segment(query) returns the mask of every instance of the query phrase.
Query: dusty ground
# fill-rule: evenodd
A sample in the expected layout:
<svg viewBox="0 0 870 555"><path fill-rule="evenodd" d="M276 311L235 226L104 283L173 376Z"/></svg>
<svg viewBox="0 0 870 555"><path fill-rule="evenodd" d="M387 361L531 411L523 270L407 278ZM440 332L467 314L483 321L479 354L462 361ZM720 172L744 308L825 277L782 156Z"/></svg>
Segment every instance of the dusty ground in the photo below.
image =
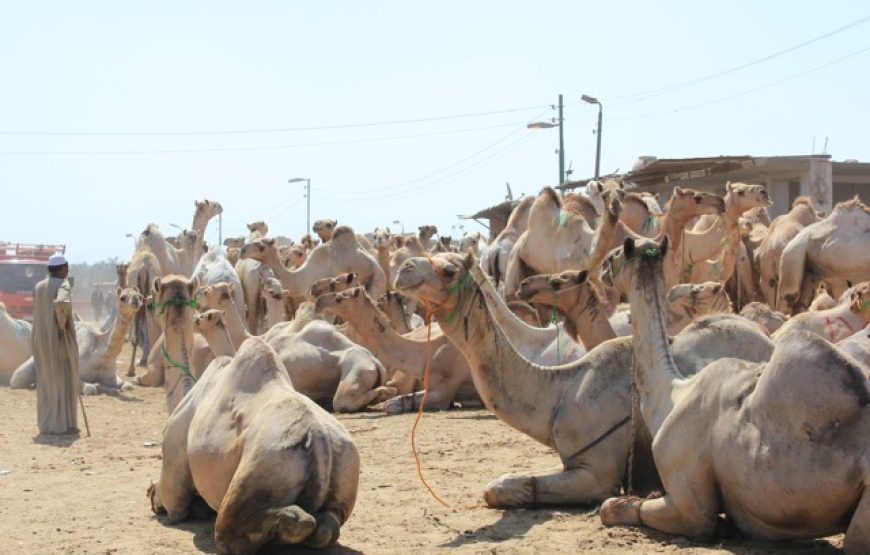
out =
<svg viewBox="0 0 870 555"><path fill-rule="evenodd" d="M439 507L419 482L408 442L414 415L386 417L376 412L339 416L354 437L363 461L357 504L337 546L320 553L497 553L649 553L654 552L707 553L834 553L842 543L842 535L826 540L777 544L737 541L707 546L636 529L604 529L592 510L566 508L503 511L477 507L486 483L505 472L549 468L559 463L551 452L482 411L453 411L426 415L417 436L427 475L437 492L459 509ZM174 526L152 514L144 490L158 475L161 462L159 442L166 416L162 389L139 388L122 398L104 396L84 398L93 436L53 442L36 437L35 392L0 389L0 412L5 420L0 432L0 548L4 553L153 553L214 552L212 521L196 521ZM126 349L120 360L129 360Z"/></svg>

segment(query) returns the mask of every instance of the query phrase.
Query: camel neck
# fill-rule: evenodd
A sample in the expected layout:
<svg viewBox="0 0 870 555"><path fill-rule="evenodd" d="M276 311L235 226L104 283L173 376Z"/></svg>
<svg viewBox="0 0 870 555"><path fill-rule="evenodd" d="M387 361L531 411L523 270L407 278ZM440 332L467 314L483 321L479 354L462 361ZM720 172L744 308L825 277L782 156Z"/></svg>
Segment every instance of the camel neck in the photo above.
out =
<svg viewBox="0 0 870 555"><path fill-rule="evenodd" d="M344 319L352 325L363 341L363 345L373 353L385 366L399 369L420 379L426 366L427 358L427 347L426 342L409 339L402 336L393 330L387 318L375 309L370 300L366 299L363 303L356 303L356 307L352 305L340 306L334 313ZM433 340L433 351L445 341L443 337Z"/></svg>
<svg viewBox="0 0 870 555"><path fill-rule="evenodd" d="M562 296L557 296L558 309L569 318L576 330L576 335L583 344L587 352L591 350L603 342L617 337L598 298L588 289L588 285L581 285L571 300L572 302L564 302Z"/></svg>
<svg viewBox="0 0 870 555"><path fill-rule="evenodd" d="M667 331L664 307L665 303L664 280L662 273L661 260L652 260L641 256L636 262L637 266L634 282L629 290L628 297L632 313L632 321L634 364L635 378L641 402L641 408L646 425L654 437L664 420L674 406L674 385L683 378L672 357Z"/></svg>
<svg viewBox="0 0 870 555"><path fill-rule="evenodd" d="M114 362L117 357L120 353L126 340L126 336L131 324L133 316L125 313L120 306L116 306L117 315L109 332L109 340L107 344L106 349L100 359L100 364L105 363Z"/></svg>
<svg viewBox="0 0 870 555"><path fill-rule="evenodd" d="M310 252L304 263L297 270L290 270L285 267L278 256L268 256L264 262L282 284L283 288L289 291L291 297L303 297L307 292L301 282L300 278L308 268L313 253Z"/></svg>
<svg viewBox="0 0 870 555"><path fill-rule="evenodd" d="M390 252L388 247L381 246L377 248L377 260L379 265L387 278L387 291L392 290L392 283L390 283Z"/></svg>
<svg viewBox="0 0 870 555"><path fill-rule="evenodd" d="M283 301L269 297L270 298L266 298L266 309L267 329L269 329L273 326L285 320Z"/></svg>
<svg viewBox="0 0 870 555"><path fill-rule="evenodd" d="M164 317L164 326L163 355L166 374L165 385L168 392L183 388L183 396L192 388L194 382L191 374L190 363L194 347L193 324L189 313L192 309L185 309L183 316L175 318L170 322Z"/></svg>
<svg viewBox="0 0 870 555"><path fill-rule="evenodd" d="M204 337L215 356L234 356L236 352L236 348L232 341L229 332L226 327L213 327Z"/></svg>
<svg viewBox="0 0 870 555"><path fill-rule="evenodd" d="M578 361L569 368L554 369L538 366L520 355L492 314L481 289L490 289L489 294L496 294L491 284L483 276L465 286L465 290L456 291L458 306L453 310L437 309L436 315L444 333L462 351L469 363L474 384L485 405L507 424L546 445L553 446L550 426L554 407L571 386L567 383L576 377Z"/></svg>
<svg viewBox="0 0 870 555"><path fill-rule="evenodd" d="M227 330L231 338L233 345L240 345L248 338L252 336L247 330L244 323L241 318L233 300L230 299L221 301L220 309L226 313L225 320Z"/></svg>

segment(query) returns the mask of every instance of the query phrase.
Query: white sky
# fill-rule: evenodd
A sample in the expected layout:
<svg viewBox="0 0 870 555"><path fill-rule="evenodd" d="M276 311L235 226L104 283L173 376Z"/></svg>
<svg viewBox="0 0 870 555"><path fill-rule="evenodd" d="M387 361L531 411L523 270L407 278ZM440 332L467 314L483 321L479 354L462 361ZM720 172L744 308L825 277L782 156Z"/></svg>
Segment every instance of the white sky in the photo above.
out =
<svg viewBox="0 0 870 555"><path fill-rule="evenodd" d="M73 262L129 257L133 244L124 234L137 234L151 221L173 235L169 222L190 227L194 199L206 197L224 204L224 236L244 234L244 222L266 219L273 233L299 237L306 227L302 184L287 184L291 177L312 178L312 219L331 217L362 232L400 219L407 231L429 222L448 235L462 222L469 231L483 228L454 217L502 201L508 181L517 197L557 183L557 129L526 130L526 123L556 116L548 106L565 94L565 150L576 179L593 175L596 107L581 103L581 93L599 97L604 105L602 173L629 169L638 155L673 157L731 154L784 155L820 152L826 139L834 159L869 159L867 98L870 82L870 20L780 56L703 82L653 95L638 95L740 66L820 36L870 15L866 2L624 2L310 2L270 2L14 2L0 8L0 186L4 201L0 241L65 242ZM205 135L35 135L9 132L144 133L253 130L335 126L505 111L511 112L426 122L332 129ZM818 70L814 69L864 49L868 50ZM206 239L217 240L216 221Z"/></svg>

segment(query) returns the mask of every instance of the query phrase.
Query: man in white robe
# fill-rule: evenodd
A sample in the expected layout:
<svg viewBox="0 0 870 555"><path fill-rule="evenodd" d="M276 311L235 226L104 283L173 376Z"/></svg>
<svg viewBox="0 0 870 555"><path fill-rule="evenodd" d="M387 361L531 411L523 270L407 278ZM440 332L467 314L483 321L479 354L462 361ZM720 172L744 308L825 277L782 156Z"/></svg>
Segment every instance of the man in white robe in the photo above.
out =
<svg viewBox="0 0 870 555"><path fill-rule="evenodd" d="M78 350L75 331L71 298L71 284L67 279L69 268L66 258L61 254L51 256L48 263L49 276L37 284L34 289L34 314L31 338L35 365L37 370L37 415L40 434L78 434L77 421L77 408L80 390Z"/></svg>

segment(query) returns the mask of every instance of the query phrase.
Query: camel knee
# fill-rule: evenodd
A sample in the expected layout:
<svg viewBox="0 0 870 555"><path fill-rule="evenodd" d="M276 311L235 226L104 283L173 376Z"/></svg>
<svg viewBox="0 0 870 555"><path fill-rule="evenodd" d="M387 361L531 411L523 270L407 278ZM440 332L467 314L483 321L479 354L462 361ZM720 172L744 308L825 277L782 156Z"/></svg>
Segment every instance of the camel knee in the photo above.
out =
<svg viewBox="0 0 870 555"><path fill-rule="evenodd" d="M642 503L643 499L633 496L623 496L606 499L598 512L603 526L632 525L640 525L640 507Z"/></svg>
<svg viewBox="0 0 870 555"><path fill-rule="evenodd" d="M485 488L484 499L488 506L495 508L531 507L537 505L537 485L534 477L522 476L514 476L510 474L506 474L490 482Z"/></svg>
<svg viewBox="0 0 870 555"><path fill-rule="evenodd" d="M306 546L314 548L324 548L336 542L339 539L341 522L337 516L331 512L324 512L313 515L316 521L316 529L304 542Z"/></svg>
<svg viewBox="0 0 870 555"><path fill-rule="evenodd" d="M249 516L241 523L232 518L228 519L219 517L215 527L215 543L219 553L246 554L256 552L262 545L274 541L285 544L298 544L310 537L317 527L317 522L313 516L295 505L284 507L270 508Z"/></svg>

